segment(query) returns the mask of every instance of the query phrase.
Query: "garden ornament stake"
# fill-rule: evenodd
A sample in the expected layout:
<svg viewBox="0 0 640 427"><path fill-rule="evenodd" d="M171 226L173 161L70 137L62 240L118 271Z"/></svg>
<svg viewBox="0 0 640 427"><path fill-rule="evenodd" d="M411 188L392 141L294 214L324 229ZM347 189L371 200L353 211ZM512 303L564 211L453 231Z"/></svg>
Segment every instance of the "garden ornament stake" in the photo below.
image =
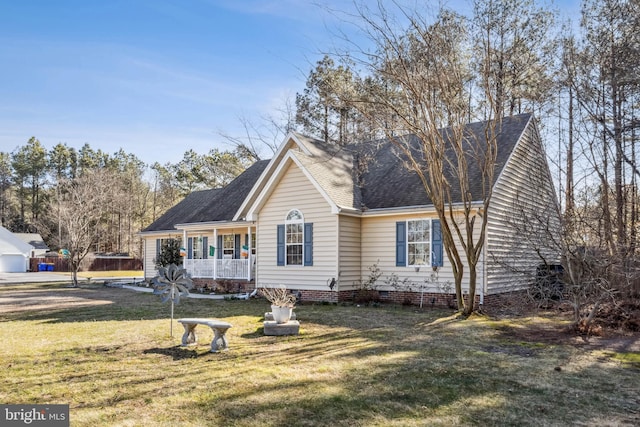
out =
<svg viewBox="0 0 640 427"><path fill-rule="evenodd" d="M171 319L170 334L173 338L172 332L174 309L174 304L180 303L180 297L185 297L189 295L189 289L193 288L193 283L185 268L177 267L174 263L166 267L159 267L157 276L153 278L154 289L153 294L161 296L161 302L164 303L171 301Z"/></svg>

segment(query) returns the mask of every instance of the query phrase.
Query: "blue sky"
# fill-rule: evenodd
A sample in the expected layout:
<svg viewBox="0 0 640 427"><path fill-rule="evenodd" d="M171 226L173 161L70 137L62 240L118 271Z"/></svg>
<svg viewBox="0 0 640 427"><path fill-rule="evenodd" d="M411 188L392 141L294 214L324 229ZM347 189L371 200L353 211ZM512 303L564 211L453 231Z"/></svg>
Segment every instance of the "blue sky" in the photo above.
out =
<svg viewBox="0 0 640 427"><path fill-rule="evenodd" d="M77 0L22 0L0 2L0 151L11 152L34 136L49 150L60 141L78 149L87 141L93 148L112 153L121 148L149 164L179 161L187 149L206 154L210 148L228 149L218 132L236 135L242 134L241 117L259 124L261 116L274 115L287 99L293 102L296 93L303 90L307 74L317 60L337 42L332 30L338 25L336 18L317 4L333 3L335 8L345 8L350 0ZM563 1L577 12L578 0Z"/></svg>

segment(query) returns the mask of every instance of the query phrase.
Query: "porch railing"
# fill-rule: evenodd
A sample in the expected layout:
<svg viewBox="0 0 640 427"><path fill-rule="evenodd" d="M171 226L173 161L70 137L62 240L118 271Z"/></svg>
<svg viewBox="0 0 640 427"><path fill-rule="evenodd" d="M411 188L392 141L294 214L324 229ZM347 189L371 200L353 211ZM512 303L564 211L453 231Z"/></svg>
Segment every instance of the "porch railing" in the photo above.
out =
<svg viewBox="0 0 640 427"><path fill-rule="evenodd" d="M233 279L247 279L249 270L249 260L245 259L184 259L184 266L189 274L194 278ZM253 279L253 270L251 277ZM214 274L215 267L215 276Z"/></svg>

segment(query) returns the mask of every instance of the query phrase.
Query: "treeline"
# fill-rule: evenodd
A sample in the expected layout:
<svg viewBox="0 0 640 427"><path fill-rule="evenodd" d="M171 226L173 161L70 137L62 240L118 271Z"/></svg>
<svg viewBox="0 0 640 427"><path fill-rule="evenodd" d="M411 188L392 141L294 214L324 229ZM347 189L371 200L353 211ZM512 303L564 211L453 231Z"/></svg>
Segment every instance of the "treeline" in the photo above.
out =
<svg viewBox="0 0 640 427"><path fill-rule="evenodd" d="M114 153L94 149L87 143L78 150L60 142L48 151L37 138L33 137L12 152L0 152L0 219L3 226L14 232L39 232L53 250L69 245L69 234L83 231L67 229L64 225L61 203L70 192L68 188L78 187L79 180L98 179L100 183L93 186L94 190L103 193L99 199L83 198L73 206L74 214L80 217L97 207L88 205L99 203L99 215L94 225L99 231L89 249L95 252L126 253L136 256L141 256L140 240L135 236L140 230L152 222L191 191L224 186L255 160L241 150L231 151L211 150L205 154L199 154L191 150L186 151L182 159L175 163L155 163L148 165L136 156L121 149Z"/></svg>
<svg viewBox="0 0 640 427"><path fill-rule="evenodd" d="M374 48L358 46L357 40L348 40L350 49L325 56L310 72L304 90L296 95L295 124L304 132L336 145L420 131L422 121L432 128L449 126L463 120L470 122L528 112L535 113L542 131L567 228L578 246L595 247L607 254L625 260L637 254L640 214L638 151L636 144L640 139L640 34L640 2L624 0L584 0L581 4L581 16L568 17L580 23L569 21L546 2L531 0L474 0L472 12L466 15L444 8L434 13L392 5L376 4L370 10L364 4L349 21Z"/></svg>

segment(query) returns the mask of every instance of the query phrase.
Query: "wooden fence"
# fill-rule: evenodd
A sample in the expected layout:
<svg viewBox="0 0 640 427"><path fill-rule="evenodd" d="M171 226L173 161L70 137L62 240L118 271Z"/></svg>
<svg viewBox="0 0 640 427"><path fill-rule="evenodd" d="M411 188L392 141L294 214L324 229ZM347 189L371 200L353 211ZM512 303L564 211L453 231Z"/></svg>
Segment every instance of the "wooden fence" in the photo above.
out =
<svg viewBox="0 0 640 427"><path fill-rule="evenodd" d="M143 263L141 259L131 258L86 258L81 264L80 271L109 271L132 270L143 270ZM36 272L39 271L50 271L67 272L71 271L68 260L63 258L49 257L45 258L30 258L30 271Z"/></svg>

